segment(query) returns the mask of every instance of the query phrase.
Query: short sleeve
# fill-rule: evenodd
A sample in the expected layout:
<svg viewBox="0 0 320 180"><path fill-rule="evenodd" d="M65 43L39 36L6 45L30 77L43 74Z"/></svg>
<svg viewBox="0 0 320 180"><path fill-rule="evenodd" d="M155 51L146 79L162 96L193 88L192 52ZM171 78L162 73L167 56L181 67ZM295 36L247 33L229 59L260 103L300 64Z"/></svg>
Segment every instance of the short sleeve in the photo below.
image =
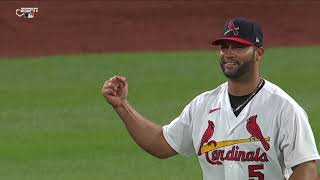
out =
<svg viewBox="0 0 320 180"><path fill-rule="evenodd" d="M280 138L282 139L280 145L280 149L283 153L285 167L289 169L295 166L308 161L320 159L317 149L314 136L311 128L309 123L307 115L303 109L300 106L295 108L289 108L282 113L281 117L281 121L283 121L282 127L280 131Z"/></svg>
<svg viewBox="0 0 320 180"><path fill-rule="evenodd" d="M190 156L194 154L195 152L193 145L191 128L192 114L192 103L191 103L187 105L179 116L173 120L170 124L163 126L163 134L166 140L171 147L177 152L182 155L186 156Z"/></svg>

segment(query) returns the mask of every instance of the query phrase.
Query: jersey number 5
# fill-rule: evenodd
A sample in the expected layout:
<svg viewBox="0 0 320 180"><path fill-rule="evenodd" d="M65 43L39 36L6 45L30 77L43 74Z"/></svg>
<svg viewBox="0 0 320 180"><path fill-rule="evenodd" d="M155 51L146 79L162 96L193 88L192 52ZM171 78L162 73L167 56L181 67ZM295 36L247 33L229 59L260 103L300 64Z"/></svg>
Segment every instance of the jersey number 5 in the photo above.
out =
<svg viewBox="0 0 320 180"><path fill-rule="evenodd" d="M253 178L255 177L259 178L257 180L264 180L264 174L258 170L263 170L264 168L263 164L261 165L249 165L248 168L249 176L249 180L256 180L256 179Z"/></svg>

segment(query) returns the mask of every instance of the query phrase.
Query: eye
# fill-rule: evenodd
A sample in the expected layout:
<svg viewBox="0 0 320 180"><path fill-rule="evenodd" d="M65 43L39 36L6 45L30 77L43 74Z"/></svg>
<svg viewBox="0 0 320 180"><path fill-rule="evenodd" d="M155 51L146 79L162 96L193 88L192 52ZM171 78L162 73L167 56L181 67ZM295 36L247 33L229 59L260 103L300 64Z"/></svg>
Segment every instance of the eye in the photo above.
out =
<svg viewBox="0 0 320 180"><path fill-rule="evenodd" d="M226 45L222 45L221 44L220 49L224 50L222 49L227 49L229 47Z"/></svg>

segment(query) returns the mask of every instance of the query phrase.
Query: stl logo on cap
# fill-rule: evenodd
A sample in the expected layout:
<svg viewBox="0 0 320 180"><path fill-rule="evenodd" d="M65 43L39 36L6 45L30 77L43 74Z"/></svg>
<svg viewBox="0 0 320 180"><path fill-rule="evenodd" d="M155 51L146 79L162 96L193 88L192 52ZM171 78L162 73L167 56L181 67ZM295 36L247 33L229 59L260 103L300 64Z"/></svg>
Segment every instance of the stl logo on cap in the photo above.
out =
<svg viewBox="0 0 320 180"><path fill-rule="evenodd" d="M232 31L235 37L236 35L237 37L238 33L239 27L235 27L234 23L232 22L234 21L230 21L228 25L228 30L223 34L225 35Z"/></svg>

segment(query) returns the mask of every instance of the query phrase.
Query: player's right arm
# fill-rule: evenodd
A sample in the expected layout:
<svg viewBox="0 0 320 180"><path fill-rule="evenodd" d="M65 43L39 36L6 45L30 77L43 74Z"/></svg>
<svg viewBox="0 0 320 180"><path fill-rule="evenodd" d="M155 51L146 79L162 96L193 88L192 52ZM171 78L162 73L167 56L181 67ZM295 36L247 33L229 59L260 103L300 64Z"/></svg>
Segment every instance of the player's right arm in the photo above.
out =
<svg viewBox="0 0 320 180"><path fill-rule="evenodd" d="M128 85L127 81L125 77L118 76L114 76L105 82L102 88L102 94L106 100L113 108L117 113L122 120L128 131L136 143L146 151L151 154L161 159L168 158L178 153L168 144L163 135L163 131L161 126L147 119L135 110L133 106L129 103L127 99L128 91Z"/></svg>

